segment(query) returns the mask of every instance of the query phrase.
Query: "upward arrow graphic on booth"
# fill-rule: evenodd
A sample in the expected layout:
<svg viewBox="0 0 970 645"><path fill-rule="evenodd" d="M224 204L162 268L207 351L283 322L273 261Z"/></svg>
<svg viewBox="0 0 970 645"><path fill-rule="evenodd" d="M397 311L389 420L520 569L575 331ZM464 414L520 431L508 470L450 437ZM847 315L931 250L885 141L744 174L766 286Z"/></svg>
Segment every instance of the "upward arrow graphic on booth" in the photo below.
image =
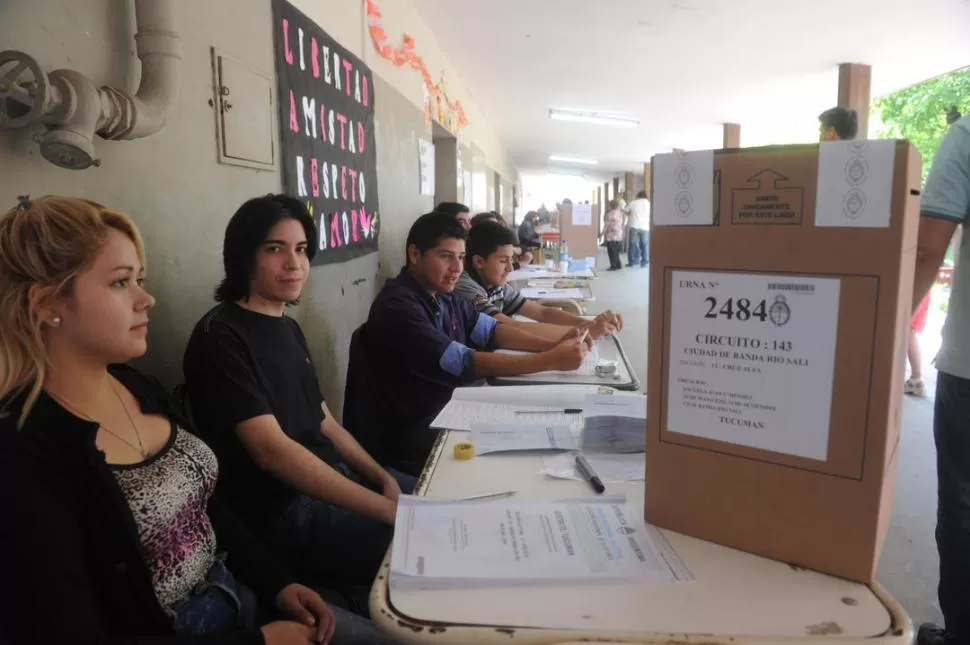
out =
<svg viewBox="0 0 970 645"><path fill-rule="evenodd" d="M800 224L802 219L804 187L779 186L780 183L788 182L790 178L773 169L765 168L748 178L746 187L734 189L732 193L732 224L783 225Z"/></svg>

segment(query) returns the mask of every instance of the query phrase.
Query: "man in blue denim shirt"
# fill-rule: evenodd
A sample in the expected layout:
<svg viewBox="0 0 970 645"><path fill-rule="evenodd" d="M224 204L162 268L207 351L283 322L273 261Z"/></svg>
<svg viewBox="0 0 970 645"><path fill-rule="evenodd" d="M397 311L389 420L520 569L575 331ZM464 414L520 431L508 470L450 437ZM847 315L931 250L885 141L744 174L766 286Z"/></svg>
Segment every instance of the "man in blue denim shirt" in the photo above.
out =
<svg viewBox="0 0 970 645"><path fill-rule="evenodd" d="M941 349L935 362L939 371L935 403L934 432L937 450L938 510L936 536L940 559L939 601L945 620L945 630L929 624L921 626L918 641L920 645L961 644L970 643L970 248L965 235L957 252L957 261ZM922 197L913 304L917 305L930 290L957 225L965 225L970 217L970 115L957 121L948 132L937 153Z"/></svg>
<svg viewBox="0 0 970 645"><path fill-rule="evenodd" d="M560 342L545 339L476 311L468 301L452 293L464 268L466 233L452 215L431 212L418 218L407 237L407 264L396 278L388 280L373 304L365 328L366 357L379 390L368 394L374 405L379 405L383 426L394 432L390 464L406 473L418 475L438 433L428 427L431 421L450 399L455 387L469 385L489 376L513 376L549 370L570 370L579 367L586 353L586 346L575 333ZM534 353L523 355L498 354L487 351L496 348L525 350Z"/></svg>

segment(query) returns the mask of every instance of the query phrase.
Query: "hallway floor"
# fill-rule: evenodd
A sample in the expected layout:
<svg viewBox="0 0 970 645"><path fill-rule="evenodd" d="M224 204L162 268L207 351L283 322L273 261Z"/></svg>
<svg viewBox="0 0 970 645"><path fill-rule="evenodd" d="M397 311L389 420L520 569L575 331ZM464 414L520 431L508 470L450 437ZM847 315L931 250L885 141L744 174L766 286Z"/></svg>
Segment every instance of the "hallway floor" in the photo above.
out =
<svg viewBox="0 0 970 645"><path fill-rule="evenodd" d="M924 399L907 397L904 406L899 468L891 527L882 553L877 579L904 607L916 626L925 621L941 622L942 618L936 599L937 571L938 562L934 538L936 506L935 453L932 428L935 371L926 367L925 376L929 397ZM649 269L625 268L617 272L600 271L600 279L592 284L596 299L590 306L590 313L595 314L608 308L623 314L626 324L621 338L632 363L646 388ZM933 306L925 335L924 363L928 363L937 349L930 339L938 337L943 315ZM605 251L601 251L597 266L608 267Z"/></svg>

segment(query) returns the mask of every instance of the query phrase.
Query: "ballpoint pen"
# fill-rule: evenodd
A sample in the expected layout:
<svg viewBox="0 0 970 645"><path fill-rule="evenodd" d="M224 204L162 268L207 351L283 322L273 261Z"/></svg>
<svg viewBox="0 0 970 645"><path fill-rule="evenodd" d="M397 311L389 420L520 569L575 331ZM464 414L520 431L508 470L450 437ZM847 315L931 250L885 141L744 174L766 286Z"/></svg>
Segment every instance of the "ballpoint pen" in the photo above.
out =
<svg viewBox="0 0 970 645"><path fill-rule="evenodd" d="M601 494L605 491L605 487L600 478L596 475L591 466L584 456L580 454L575 457L576 466L583 477L591 486L596 494Z"/></svg>

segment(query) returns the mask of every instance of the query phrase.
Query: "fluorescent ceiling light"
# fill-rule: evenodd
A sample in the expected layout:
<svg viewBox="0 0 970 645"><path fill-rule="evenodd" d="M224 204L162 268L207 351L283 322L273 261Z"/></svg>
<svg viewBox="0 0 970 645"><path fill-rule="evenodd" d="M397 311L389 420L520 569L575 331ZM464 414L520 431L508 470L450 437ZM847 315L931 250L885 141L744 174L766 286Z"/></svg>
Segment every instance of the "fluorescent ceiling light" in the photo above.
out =
<svg viewBox="0 0 970 645"><path fill-rule="evenodd" d="M578 177L585 177L584 171L580 169L549 168L548 174L553 175L560 175Z"/></svg>
<svg viewBox="0 0 970 645"><path fill-rule="evenodd" d="M549 117L555 120L574 121L587 123L620 127L630 127L634 128L639 126L639 120L633 118L592 111L584 111L580 110L549 108Z"/></svg>
<svg viewBox="0 0 970 645"><path fill-rule="evenodd" d="M596 165L599 161L589 158L558 155L553 154L549 156L548 160L551 162L583 164L588 165Z"/></svg>

